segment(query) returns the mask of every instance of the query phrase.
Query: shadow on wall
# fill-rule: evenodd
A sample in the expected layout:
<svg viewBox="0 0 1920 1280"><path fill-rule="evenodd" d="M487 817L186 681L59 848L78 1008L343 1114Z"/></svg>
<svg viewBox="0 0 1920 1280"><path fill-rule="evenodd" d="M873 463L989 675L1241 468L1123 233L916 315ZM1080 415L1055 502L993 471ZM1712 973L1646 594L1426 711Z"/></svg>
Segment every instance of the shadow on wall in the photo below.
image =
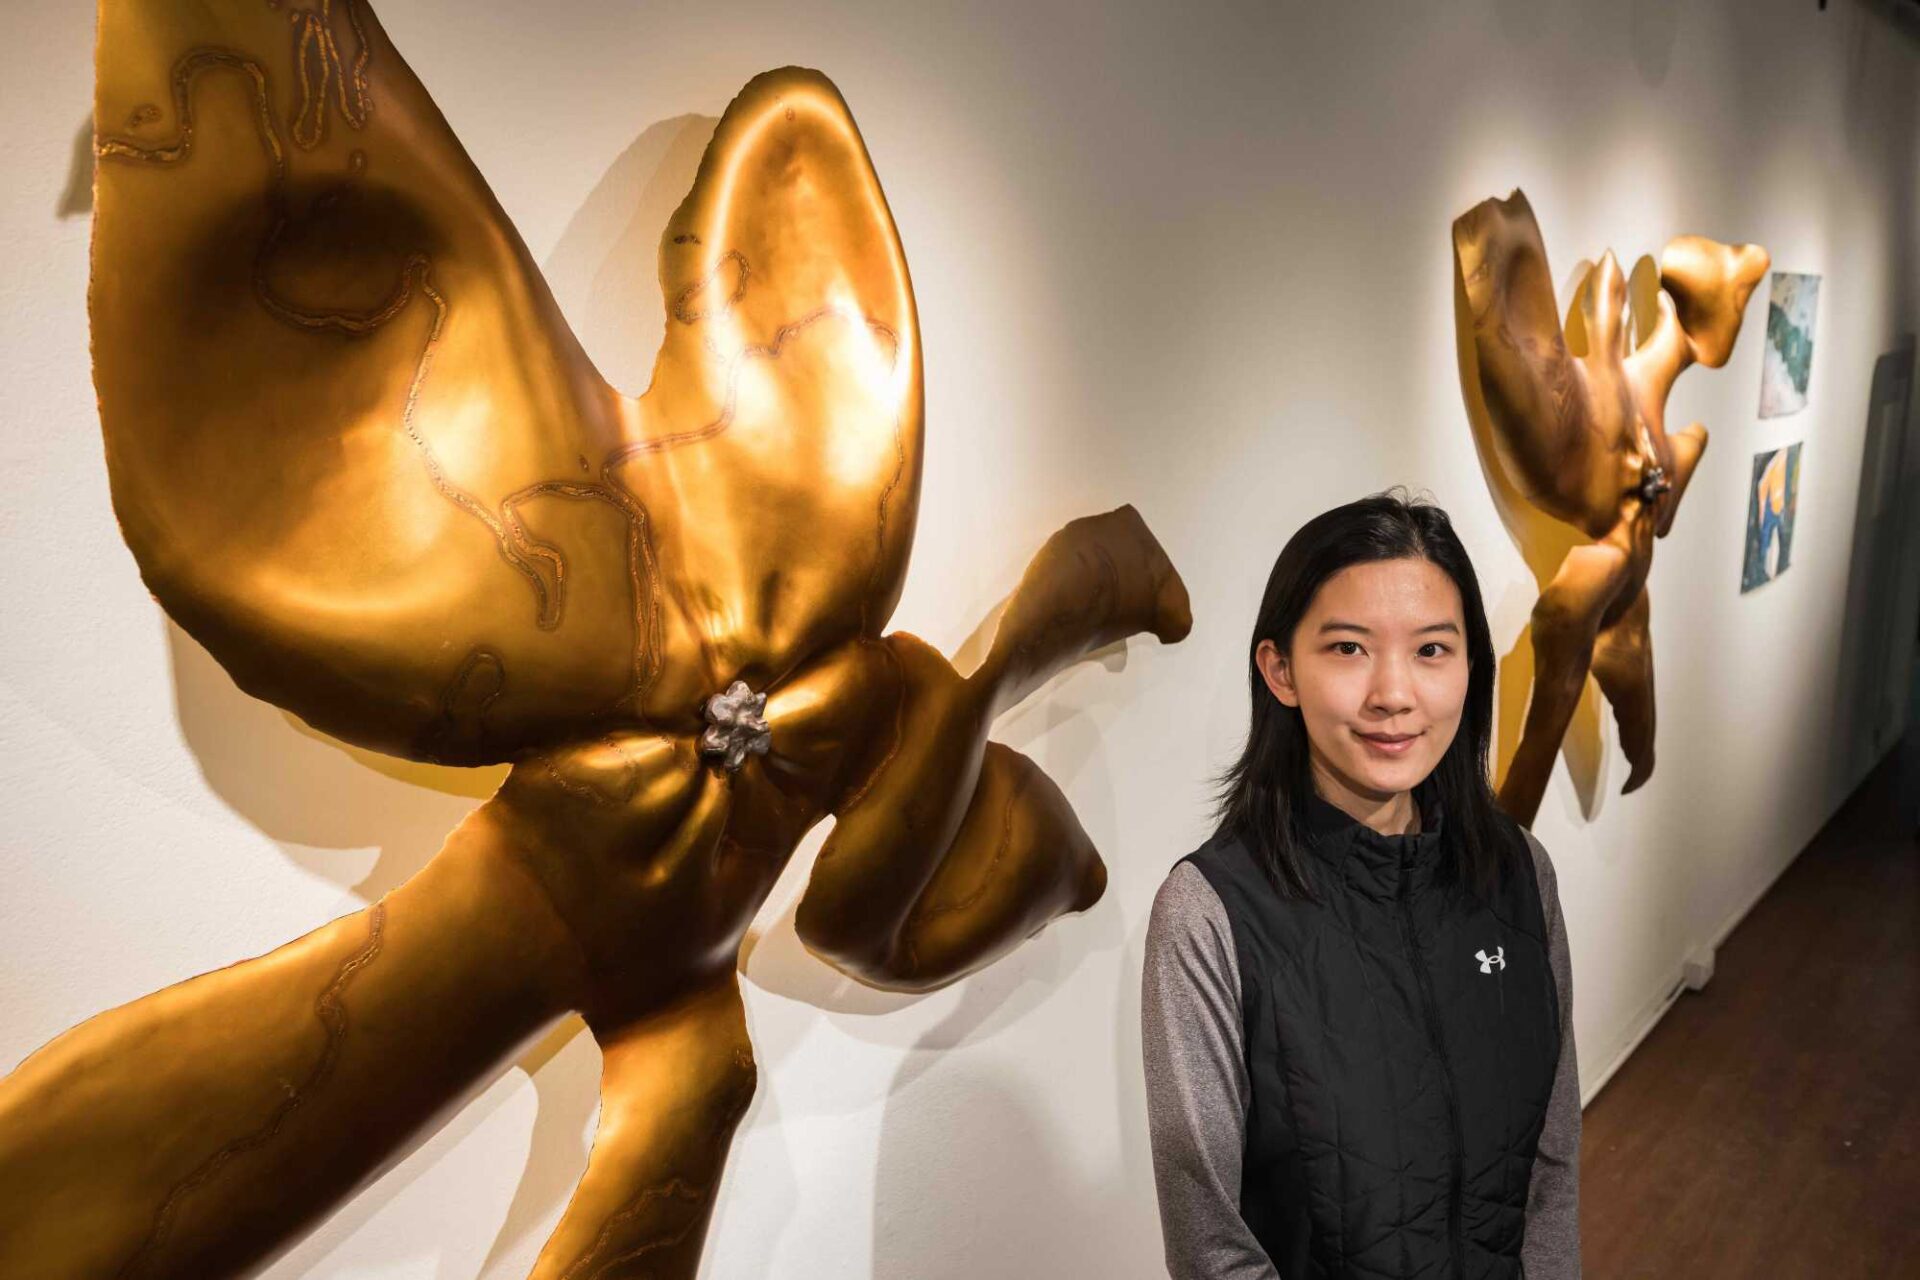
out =
<svg viewBox="0 0 1920 1280"><path fill-rule="evenodd" d="M1627 29L1633 65L1642 83L1655 89L1664 84L1669 74L1686 0L1633 0ZM1538 0L1494 0L1494 16L1502 34L1511 45L1523 47L1535 44L1563 22L1554 12L1556 5Z"/></svg>
<svg viewBox="0 0 1920 1280"><path fill-rule="evenodd" d="M291 862L332 881L370 904L423 868L456 825L499 786L507 768L458 769L416 764L349 746L305 725L294 716L244 693L201 645L169 619L167 627L178 722L209 786L236 812L278 844ZM371 871L356 875L357 859L342 855L371 848L380 851Z"/></svg>
<svg viewBox="0 0 1920 1280"><path fill-rule="evenodd" d="M1683 0L1633 0L1630 30L1632 60L1637 73L1646 86L1657 88L1664 84L1668 75L1685 5Z"/></svg>
<svg viewBox="0 0 1920 1280"><path fill-rule="evenodd" d="M1920 521L1914 514L1913 494L1920 483L1920 445L1910 407L1915 388L1915 346L1911 336L1905 346L1880 356L1874 367L1868 405L1835 692L1835 725L1830 740L1842 748L1828 754L1829 794L1846 794L1898 740L1909 679L1916 626L1915 593L1910 583L1920 559L1909 552Z"/></svg>
<svg viewBox="0 0 1920 1280"><path fill-rule="evenodd" d="M62 220L90 215L94 158L93 153L94 127L91 113L81 123L74 141L67 180L55 208L55 217Z"/></svg>
<svg viewBox="0 0 1920 1280"><path fill-rule="evenodd" d="M665 303L659 288L659 240L669 218L690 190L701 158L719 121L714 117L688 114L650 125L621 153L574 214L542 268L560 307L604 378L627 395L641 395L651 383L653 363L665 336Z"/></svg>

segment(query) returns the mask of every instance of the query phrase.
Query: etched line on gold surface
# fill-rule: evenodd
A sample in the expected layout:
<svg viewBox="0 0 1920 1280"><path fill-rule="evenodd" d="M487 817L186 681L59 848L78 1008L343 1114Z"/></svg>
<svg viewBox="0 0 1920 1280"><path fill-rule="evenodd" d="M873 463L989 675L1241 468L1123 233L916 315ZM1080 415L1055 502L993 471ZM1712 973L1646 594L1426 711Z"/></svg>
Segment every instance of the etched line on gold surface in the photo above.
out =
<svg viewBox="0 0 1920 1280"><path fill-rule="evenodd" d="M613 803L612 799L589 784L567 778L559 769L551 757L546 757L543 762L544 770L550 781L566 793L586 800L594 805L604 805Z"/></svg>
<svg viewBox="0 0 1920 1280"><path fill-rule="evenodd" d="M662 1183L644 1190L604 1222L592 1246L562 1275L561 1280L572 1280L584 1276L589 1280L605 1275L614 1266L631 1261L649 1252L672 1247L682 1242L700 1221L697 1215L671 1235L657 1236L626 1252L597 1263L596 1258L608 1245L617 1229L644 1211L652 1201L669 1198L684 1203L698 1204L707 1195L707 1189L690 1183L678 1177L672 1177ZM582 1271L591 1266L592 1272Z"/></svg>
<svg viewBox="0 0 1920 1280"><path fill-rule="evenodd" d="M689 326L702 319L717 315L726 315L744 296L751 271L750 264L742 252L736 249L727 251L714 265L711 270L684 288L676 297L670 309L673 318ZM738 265L739 275L733 291L712 311L702 311L691 307L692 301L716 279L722 269L730 262ZM685 236L674 239L676 244L690 239L695 243L700 243L697 237Z"/></svg>
<svg viewBox="0 0 1920 1280"><path fill-rule="evenodd" d="M635 646L633 686L631 696L633 712L644 718L644 697L661 667L664 632L658 585L658 568L651 537L651 522L644 505L633 497L643 517L630 523L628 561L632 600L635 613ZM646 567L647 590L643 615L640 567L643 562Z"/></svg>
<svg viewBox="0 0 1920 1280"><path fill-rule="evenodd" d="M534 497L549 495L575 500L604 501L615 507L628 520L627 574L633 604L635 645L630 690L625 696L636 713L660 667L661 630L657 566L650 535L651 517L643 501L616 480L605 479L592 482L551 480L535 482L516 490L503 498L500 509L512 528L521 529L517 506ZM556 592L564 581L564 560L556 566ZM541 549L557 554L557 550L540 543ZM640 570L643 564L646 570L644 586Z"/></svg>
<svg viewBox="0 0 1920 1280"><path fill-rule="evenodd" d="M899 359L899 337L891 327L855 308L828 304L778 327L770 343L746 345L731 358L707 341L707 349L729 366L722 409L712 421L700 427L660 437L630 443L614 451L603 464L603 470L620 465L634 457L708 439L725 431L733 422L737 406L739 377L745 362L750 359L780 359L787 340L829 316L864 325L887 340L891 350L890 369ZM712 271L684 289L670 308L674 317L687 325L716 314L725 314L743 297L753 269L743 253L737 249L726 252ZM737 262L741 273L735 289L720 308L711 313L688 309L692 295L708 286L726 262Z"/></svg>
<svg viewBox="0 0 1920 1280"><path fill-rule="evenodd" d="M623 1263L629 1263L648 1253L680 1245L704 1221L697 1211L678 1231L653 1237L596 1265L595 1258L609 1245L618 1227L638 1216L650 1201L669 1198L696 1205L710 1194L712 1188L697 1186L676 1175L645 1189L604 1222L591 1247L563 1273L561 1280L574 1280L585 1267L593 1266L585 1280L600 1280ZM724 1115L714 1127L715 1132L730 1135L752 1102L757 1074L750 1045L734 1049L731 1097Z"/></svg>
<svg viewBox="0 0 1920 1280"><path fill-rule="evenodd" d="M345 0L344 6L358 49L350 76L341 55L332 20L332 0L319 0L318 9L294 10L288 16L295 29L293 62L299 76L300 103L290 129L294 141L302 150L312 150L325 141L328 117L327 95L330 84L337 84L341 116L352 130L364 129L372 105L366 75L371 53L354 0ZM319 68L316 88L313 67L316 60Z"/></svg>
<svg viewBox="0 0 1920 1280"><path fill-rule="evenodd" d="M420 749L425 758L432 762L442 762L441 745L457 730L459 713L456 704L483 663L490 665L496 673L497 682L472 711L475 723L481 735L485 733L485 714L504 691L505 681L504 661L498 653L482 644L473 648L464 658L440 696L438 713L422 736Z"/></svg>
<svg viewBox="0 0 1920 1280"><path fill-rule="evenodd" d="M283 214L270 230L257 257L254 285L257 300L277 319L293 327L314 330L333 330L348 336L366 336L382 328L408 306L416 288L426 286L430 263L423 254L411 254L403 264L400 276L384 302L368 311L334 310L322 311L303 308L276 295L266 277L266 265L272 256L285 229L286 220ZM436 338L439 326L434 327Z"/></svg>
<svg viewBox="0 0 1920 1280"><path fill-rule="evenodd" d="M97 156L154 164L176 164L191 156L195 139L193 89L201 73L219 68L241 71L252 81L257 130L274 175L265 198L274 221L254 259L254 295L269 314L292 327L358 338L378 331L408 308L417 290L432 302L435 314L409 386L402 417L403 428L421 454L430 481L443 497L487 526L503 559L526 578L535 595L537 625L545 631L557 628L561 620L560 584L566 566L555 549L529 541L447 477L415 421L418 404L447 321L449 305L432 280L430 258L418 252L409 256L393 289L381 304L367 311L309 309L276 295L267 277L267 268L288 225L285 192L288 159L272 114L269 77L259 62L225 49L196 49L176 61L171 80L178 130L176 139L152 146L123 137L101 137L94 143ZM347 0L347 12L361 47L353 71L356 104L349 106L344 78L341 87L343 115L358 129L371 108L364 72L370 53L352 0ZM556 588L552 592L529 557L545 560L555 574ZM330 15L330 0L325 0L318 15L306 10L291 15L294 21ZM349 172L356 174L365 167L364 152L349 158ZM331 59L339 59L329 24L325 43Z"/></svg>
<svg viewBox="0 0 1920 1280"><path fill-rule="evenodd" d="M885 335L891 336L892 330L856 310L829 305L779 327L771 343L744 346L728 363L725 397L718 416L703 426L672 434L628 443L610 454L603 468L617 467L637 456L655 453L706 440L723 433L733 425L736 417L740 376L746 362L752 359L780 359L788 340L826 318L835 317L864 324Z"/></svg>
<svg viewBox="0 0 1920 1280"><path fill-rule="evenodd" d="M487 526L503 559L527 580L536 598L536 623L543 631L558 628L562 617L561 585L565 576L565 563L554 549L528 539L523 530L494 515L483 503L449 479L417 423L417 408L444 333L450 306L433 281L431 260L424 254L411 254L403 265L400 277L384 303L368 312L308 310L275 295L266 278L265 266L285 225L284 215L264 241L255 275L255 294L269 313L291 326L313 330L332 330L349 337L367 336L385 326L409 306L417 291L432 303L434 314L410 383L401 415L403 429L418 451L430 481L443 498ZM528 555L548 561L556 581L552 592Z"/></svg>
<svg viewBox="0 0 1920 1280"><path fill-rule="evenodd" d="M1031 785L1037 765L1024 770L1010 793L1003 810L1001 830L995 850L974 889L962 896L944 903L928 905L916 913L915 929L932 917L956 911L963 911L975 905L992 886L995 872L1011 848L1015 812L1019 802Z"/></svg>
<svg viewBox="0 0 1920 1280"><path fill-rule="evenodd" d="M368 937L363 947L343 962L315 1003L315 1012L326 1036L320 1057L304 1081L293 1087L260 1128L221 1147L173 1187L159 1209L147 1236L118 1274L123 1277L138 1275L164 1243L182 1201L217 1175L231 1160L271 1143L288 1120L312 1094L325 1085L336 1066L348 1026L344 996L354 977L377 957L382 945L386 911L384 901L373 904L368 911Z"/></svg>
<svg viewBox="0 0 1920 1280"><path fill-rule="evenodd" d="M645 504L616 470L634 459L709 440L728 431L737 419L740 377L748 359L778 360L790 339L831 316L863 325L887 339L897 364L899 344L896 331L854 309L827 305L779 327L769 343L747 345L729 360L708 343L708 349L727 362L725 397L717 415L707 424L689 430L628 443L612 451L601 464L601 477L632 501L630 516L643 522L635 539L644 552L648 578L646 651L653 666L658 668L660 609L657 566ZM690 324L706 314L687 309L694 292L708 285L714 272L682 291L673 306L674 317ZM884 546L885 505L905 468L905 457L896 413L894 427L897 461L895 474L882 497L881 538ZM741 272L737 287L726 303L729 308L743 296L752 268L743 254L732 249L720 262L737 261ZM634 702L636 710L649 681L636 680ZM641 598L636 569L635 598L637 614ZM862 601L862 626L865 630L867 605ZM877 560L868 585L879 577Z"/></svg>
<svg viewBox="0 0 1920 1280"><path fill-rule="evenodd" d="M192 155L194 140L193 84L204 71L226 69L243 72L252 82L257 128L274 173L276 186L286 176L286 155L273 119L267 73L257 61L230 50L205 48L189 51L176 62L170 79L178 132L175 140L154 146L125 137L97 136L94 146L96 157L165 165L180 163ZM144 123L158 117L158 109L145 104L135 109L130 124Z"/></svg>
<svg viewBox="0 0 1920 1280"><path fill-rule="evenodd" d="M426 259L421 257L420 289L434 304L435 315L407 394L403 415L404 430L420 451L432 482L443 496L485 523L494 536L501 556L527 579L536 596L536 624L543 630L555 629L561 621L559 596L551 596L537 569L514 548L502 524L476 500L446 478L430 446L421 433L415 420L419 398L431 369L432 362L443 333L449 307L443 295L434 287Z"/></svg>

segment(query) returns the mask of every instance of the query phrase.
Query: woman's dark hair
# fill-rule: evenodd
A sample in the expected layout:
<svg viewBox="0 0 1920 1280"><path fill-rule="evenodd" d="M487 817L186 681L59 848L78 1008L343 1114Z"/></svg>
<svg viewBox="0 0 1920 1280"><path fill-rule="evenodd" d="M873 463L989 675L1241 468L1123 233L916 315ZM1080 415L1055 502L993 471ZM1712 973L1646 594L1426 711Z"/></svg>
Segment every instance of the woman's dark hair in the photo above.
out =
<svg viewBox="0 0 1920 1280"><path fill-rule="evenodd" d="M1217 833L1237 837L1256 856L1283 897L1315 898L1302 856L1308 839L1308 798L1313 794L1308 735L1300 709L1282 704L1269 690L1254 660L1261 641L1271 640L1284 652L1290 651L1294 633L1322 585L1341 570L1356 564L1411 558L1426 559L1447 574L1458 588L1463 610L1469 673L1468 690L1457 734L1430 776L1442 808L1442 876L1490 896L1520 853L1513 822L1497 811L1486 771L1494 705L1495 655L1476 575L1445 511L1396 488L1329 510L1304 524L1283 547L1269 576L1247 653L1252 718L1241 757L1219 778Z"/></svg>

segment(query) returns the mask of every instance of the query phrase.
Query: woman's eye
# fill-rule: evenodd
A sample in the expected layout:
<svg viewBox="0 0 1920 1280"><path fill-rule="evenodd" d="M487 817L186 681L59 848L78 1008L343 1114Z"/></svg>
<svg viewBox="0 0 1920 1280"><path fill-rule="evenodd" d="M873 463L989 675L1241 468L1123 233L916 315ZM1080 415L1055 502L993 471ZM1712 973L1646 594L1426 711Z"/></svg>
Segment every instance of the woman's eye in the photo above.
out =
<svg viewBox="0 0 1920 1280"><path fill-rule="evenodd" d="M1421 657L1437 658L1445 655L1448 651L1444 644L1437 642L1430 642L1420 647L1419 653Z"/></svg>
<svg viewBox="0 0 1920 1280"><path fill-rule="evenodd" d="M1357 641L1337 641L1331 646L1334 651L1344 656L1351 656L1360 652L1360 647Z"/></svg>

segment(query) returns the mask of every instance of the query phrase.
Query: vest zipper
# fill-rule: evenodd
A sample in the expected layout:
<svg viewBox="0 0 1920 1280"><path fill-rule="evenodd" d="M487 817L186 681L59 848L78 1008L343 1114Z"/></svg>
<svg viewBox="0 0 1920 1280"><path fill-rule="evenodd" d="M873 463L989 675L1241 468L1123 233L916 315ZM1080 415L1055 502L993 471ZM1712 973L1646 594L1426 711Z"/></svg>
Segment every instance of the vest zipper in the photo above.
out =
<svg viewBox="0 0 1920 1280"><path fill-rule="evenodd" d="M1462 1188L1464 1177L1463 1141L1453 1078L1446 1055L1428 972L1419 952L1409 894L1410 868L1403 867L1398 896L1409 959L1415 971L1422 998L1429 1036L1440 1064L1452 1143L1451 1157L1452 1175L1449 1203L1449 1242L1454 1280L1464 1280L1462 1241Z"/></svg>

